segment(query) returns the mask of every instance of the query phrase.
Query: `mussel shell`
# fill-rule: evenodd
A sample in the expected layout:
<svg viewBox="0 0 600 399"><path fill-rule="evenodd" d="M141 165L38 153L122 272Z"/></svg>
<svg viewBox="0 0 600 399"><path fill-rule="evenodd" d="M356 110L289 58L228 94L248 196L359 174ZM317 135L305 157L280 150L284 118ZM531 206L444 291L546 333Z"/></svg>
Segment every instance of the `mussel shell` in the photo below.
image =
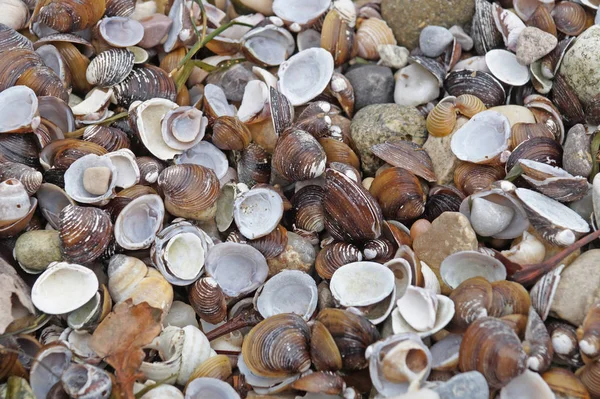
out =
<svg viewBox="0 0 600 399"><path fill-rule="evenodd" d="M421 177L430 182L435 182L436 178L432 161L428 154L418 144L408 141L403 140L395 142L386 142L381 144L377 144L372 147L372 151L375 155L391 165L409 170L415 175Z"/></svg>
<svg viewBox="0 0 600 399"><path fill-rule="evenodd" d="M117 151L117 150L130 147L130 140L126 133L119 129L114 127L110 127L99 125L89 125L84 131L82 139L99 145L105 148L109 152Z"/></svg>
<svg viewBox="0 0 600 399"><path fill-rule="evenodd" d="M314 185L309 185L302 188L295 193L291 200L293 206L296 213L295 218L295 223L298 228L305 230L319 233L325 229L325 216L323 206L323 201L325 193L322 187Z"/></svg>
<svg viewBox="0 0 600 399"><path fill-rule="evenodd" d="M197 315L203 320L211 324L218 324L227 318L227 304L225 295L215 280L211 277L203 277L194 283L189 292L189 301Z"/></svg>
<svg viewBox="0 0 600 399"><path fill-rule="evenodd" d="M490 73L482 71L465 70L451 71L446 77L444 83L444 89L451 95L457 97L464 94L468 94L473 95L481 100L488 107L502 105L505 103L506 93L502 84Z"/></svg>
<svg viewBox="0 0 600 399"><path fill-rule="evenodd" d="M311 359L313 364L317 370L330 371L335 371L342 368L342 357L335 341L333 337L325 325L316 319L313 323L311 330L311 340L310 344L311 354Z"/></svg>
<svg viewBox="0 0 600 399"><path fill-rule="evenodd" d="M338 268L348 263L357 262L362 260L362 254L358 247L352 244L344 242L337 242L326 246L319 252L315 261L315 268L320 277L324 279L330 279Z"/></svg>
<svg viewBox="0 0 600 399"><path fill-rule="evenodd" d="M585 117L582 105L573 89L561 74L559 73L555 75L552 91L553 102L561 112L566 124L573 125L585 122Z"/></svg>
<svg viewBox="0 0 600 399"><path fill-rule="evenodd" d="M0 24L0 52L2 52L18 48L22 48L26 49L33 50L33 45L29 39L22 35L12 28L4 24Z"/></svg>
<svg viewBox="0 0 600 399"><path fill-rule="evenodd" d="M415 219L422 215L425 210L425 196L418 178L408 170L396 167L392 167L382 172L376 176L371 185L369 192L376 198L382 209L385 218L401 221Z"/></svg>
<svg viewBox="0 0 600 399"><path fill-rule="evenodd" d="M68 205L60 211L60 227L61 253L65 259L73 263L78 263L83 264L91 262L100 257L109 246L112 238L113 226L111 222L110 217L106 212L100 209L92 207L83 207L72 205Z"/></svg>
<svg viewBox="0 0 600 399"><path fill-rule="evenodd" d="M456 168L454 174L454 185L466 195L470 195L474 193L488 189L494 181L501 180L505 175L504 168L493 165L483 165L466 162L461 162Z"/></svg>
<svg viewBox="0 0 600 399"><path fill-rule="evenodd" d="M39 167L39 154L38 147L36 143L36 137L32 134L0 134L0 163L11 162L20 163L32 167Z"/></svg>
<svg viewBox="0 0 600 399"><path fill-rule="evenodd" d="M471 37L473 38L474 48L478 55L484 55L490 50L501 47L503 43L502 35L497 29L494 21L492 4L484 0L475 0L475 13L473 17Z"/></svg>
<svg viewBox="0 0 600 399"><path fill-rule="evenodd" d="M97 23L103 15L105 11L105 2L93 0L63 1L59 0L45 0L39 2L32 16L32 22L39 23L59 32L71 32L84 30L91 27Z"/></svg>
<svg viewBox="0 0 600 399"><path fill-rule="evenodd" d="M506 163L506 170L508 174L520 159L527 159L548 164L552 166L562 166L562 161L563 149L553 138L545 137L535 137L521 143L514 149Z"/></svg>
<svg viewBox="0 0 600 399"><path fill-rule="evenodd" d="M279 173L282 176L290 181L296 181L309 180L320 176L325 170L325 166L327 159L327 155L319 143L313 136L306 132L301 130L296 130L286 134L278 140L272 159L272 165Z"/></svg>

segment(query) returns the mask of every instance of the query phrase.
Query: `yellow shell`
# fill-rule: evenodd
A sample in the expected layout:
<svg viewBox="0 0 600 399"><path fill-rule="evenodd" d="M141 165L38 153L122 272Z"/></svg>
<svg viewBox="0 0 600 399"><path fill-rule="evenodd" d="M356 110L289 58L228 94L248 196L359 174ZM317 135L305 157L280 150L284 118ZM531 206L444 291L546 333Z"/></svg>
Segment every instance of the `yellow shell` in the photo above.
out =
<svg viewBox="0 0 600 399"><path fill-rule="evenodd" d="M375 60L379 59L378 46L384 44L391 44L396 45L397 43L392 31L385 21L375 18L370 18L362 22L356 34L356 38L358 49L358 55L362 58L371 60Z"/></svg>
<svg viewBox="0 0 600 399"><path fill-rule="evenodd" d="M426 124L427 129L430 134L436 137L443 137L451 134L455 126L457 117L456 114L456 107L453 101L440 101L430 112L427 117Z"/></svg>
<svg viewBox="0 0 600 399"><path fill-rule="evenodd" d="M468 94L463 94L458 96L456 100L456 110L463 115L469 118L473 117L476 114L487 109L485 105L478 97Z"/></svg>

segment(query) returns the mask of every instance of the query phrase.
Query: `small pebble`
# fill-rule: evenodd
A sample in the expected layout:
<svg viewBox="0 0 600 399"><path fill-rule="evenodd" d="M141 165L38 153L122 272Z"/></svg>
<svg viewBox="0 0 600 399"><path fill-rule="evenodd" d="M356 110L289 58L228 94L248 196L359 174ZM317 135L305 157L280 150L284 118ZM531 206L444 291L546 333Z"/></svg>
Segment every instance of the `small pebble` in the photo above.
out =
<svg viewBox="0 0 600 399"><path fill-rule="evenodd" d="M111 176L111 170L106 167L90 167L85 170L83 174L83 185L85 190L89 193L93 195L102 195L107 192L110 184Z"/></svg>
<svg viewBox="0 0 600 399"><path fill-rule="evenodd" d="M470 51L473 47L473 40L463 29L463 28L457 25L453 25L449 30L461 46L463 51Z"/></svg>
<svg viewBox="0 0 600 399"><path fill-rule="evenodd" d="M389 103L393 102L394 84L394 78L390 67L375 65L365 65L356 67L347 72L345 76L350 82L354 90L355 100L355 110L359 110L364 107L369 105L378 104Z"/></svg>
<svg viewBox="0 0 600 399"><path fill-rule="evenodd" d="M60 249L60 243L59 232L55 230L34 230L22 234L17 240L15 244L14 253L15 258L20 265L30 273L40 273L44 271L50 263L62 261L62 257Z"/></svg>
<svg viewBox="0 0 600 399"><path fill-rule="evenodd" d="M534 27L526 27L521 33L518 38L516 51L517 61L522 65L529 65L548 54L557 46L558 42L557 38L551 34Z"/></svg>
<svg viewBox="0 0 600 399"><path fill-rule="evenodd" d="M404 47L391 44L382 44L378 46L378 52L380 56L379 65L385 66L397 69L402 68L408 64L409 50Z"/></svg>
<svg viewBox="0 0 600 399"><path fill-rule="evenodd" d="M428 26L422 30L420 35L419 44L421 50L426 56L434 58L440 56L453 41L455 36L446 28L439 26Z"/></svg>

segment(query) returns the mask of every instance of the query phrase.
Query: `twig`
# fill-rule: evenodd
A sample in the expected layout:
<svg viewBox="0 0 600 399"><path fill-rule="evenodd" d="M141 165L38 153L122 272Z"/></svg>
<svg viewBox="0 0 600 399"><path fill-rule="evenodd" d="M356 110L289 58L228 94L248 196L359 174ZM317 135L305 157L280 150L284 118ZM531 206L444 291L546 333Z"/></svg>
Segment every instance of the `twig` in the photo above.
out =
<svg viewBox="0 0 600 399"><path fill-rule="evenodd" d="M123 118L127 117L130 114L127 112L122 112L112 116L102 121L95 123L90 124L83 127L74 131L70 132L64 134L65 138L79 138L83 136L83 133L88 126L95 125L106 125Z"/></svg>

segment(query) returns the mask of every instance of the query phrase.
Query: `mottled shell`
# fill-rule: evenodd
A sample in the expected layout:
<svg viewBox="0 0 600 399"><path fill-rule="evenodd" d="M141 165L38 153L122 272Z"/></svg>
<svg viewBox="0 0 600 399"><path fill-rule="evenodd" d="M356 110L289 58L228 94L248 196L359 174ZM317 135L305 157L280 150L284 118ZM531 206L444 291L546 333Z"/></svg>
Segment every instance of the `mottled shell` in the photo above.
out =
<svg viewBox="0 0 600 399"><path fill-rule="evenodd" d="M130 50L115 48L100 53L91 61L86 70L86 79L91 85L103 87L110 87L120 83L127 77L132 70L134 65L134 55Z"/></svg>
<svg viewBox="0 0 600 399"><path fill-rule="evenodd" d="M320 277L324 279L330 279L338 268L349 263L361 261L363 257L358 247L352 244L343 242L338 242L325 246L319 253L315 261L315 268Z"/></svg>
<svg viewBox="0 0 600 399"><path fill-rule="evenodd" d="M285 135L278 141L273 154L272 165L282 176L292 182L312 179L322 175L325 170L327 155L321 146L315 138L307 132L300 130L296 130Z"/></svg>
<svg viewBox="0 0 600 399"><path fill-rule="evenodd" d="M10 179L16 179L20 181L30 197L34 195L41 186L43 178L41 173L35 169L23 164L19 163L8 162L0 164L0 181L4 181Z"/></svg>
<svg viewBox="0 0 600 399"><path fill-rule="evenodd" d="M83 207L72 205L67 205L60 213L60 228L61 252L65 260L75 263L83 264L91 262L101 256L108 247L112 238L113 226L111 222L110 217L106 212L100 209L91 207Z"/></svg>
<svg viewBox="0 0 600 399"><path fill-rule="evenodd" d="M388 142L377 144L372 147L372 152L378 157L393 166L405 169L418 176L430 182L436 182L436 176L433 167L433 163L430 157L422 147L415 143L408 141L397 141L393 142Z"/></svg>
<svg viewBox="0 0 600 399"><path fill-rule="evenodd" d="M203 320L211 324L217 324L226 319L227 315L227 309L226 296L212 277L203 277L194 283L189 292L189 300L197 315Z"/></svg>
<svg viewBox="0 0 600 399"><path fill-rule="evenodd" d="M215 216L216 208L216 201L220 193L220 187L219 182L214 172L210 169L199 165L191 164L181 164L168 167L161 172L158 179L158 184L165 196L165 207L172 215L199 220L208 220Z"/></svg>
<svg viewBox="0 0 600 399"><path fill-rule="evenodd" d="M164 98L172 101L176 101L177 91L173 80L164 70L152 65L146 65L134 68L125 80L113 87L115 100L118 104L124 107L128 107L135 101L145 101L154 98Z"/></svg>
<svg viewBox="0 0 600 399"><path fill-rule="evenodd" d="M397 43L392 30L383 19L369 18L361 23L356 34L356 39L358 51L358 55L364 59L375 60L379 59L378 45L392 44L396 45Z"/></svg>
<svg viewBox="0 0 600 399"><path fill-rule="evenodd" d="M408 220L415 219L422 215L425 210L425 196L418 178L408 170L396 167L386 169L386 170L376 176L371 185L369 191L377 200L383 210L383 214L386 219L403 220Z"/></svg>

